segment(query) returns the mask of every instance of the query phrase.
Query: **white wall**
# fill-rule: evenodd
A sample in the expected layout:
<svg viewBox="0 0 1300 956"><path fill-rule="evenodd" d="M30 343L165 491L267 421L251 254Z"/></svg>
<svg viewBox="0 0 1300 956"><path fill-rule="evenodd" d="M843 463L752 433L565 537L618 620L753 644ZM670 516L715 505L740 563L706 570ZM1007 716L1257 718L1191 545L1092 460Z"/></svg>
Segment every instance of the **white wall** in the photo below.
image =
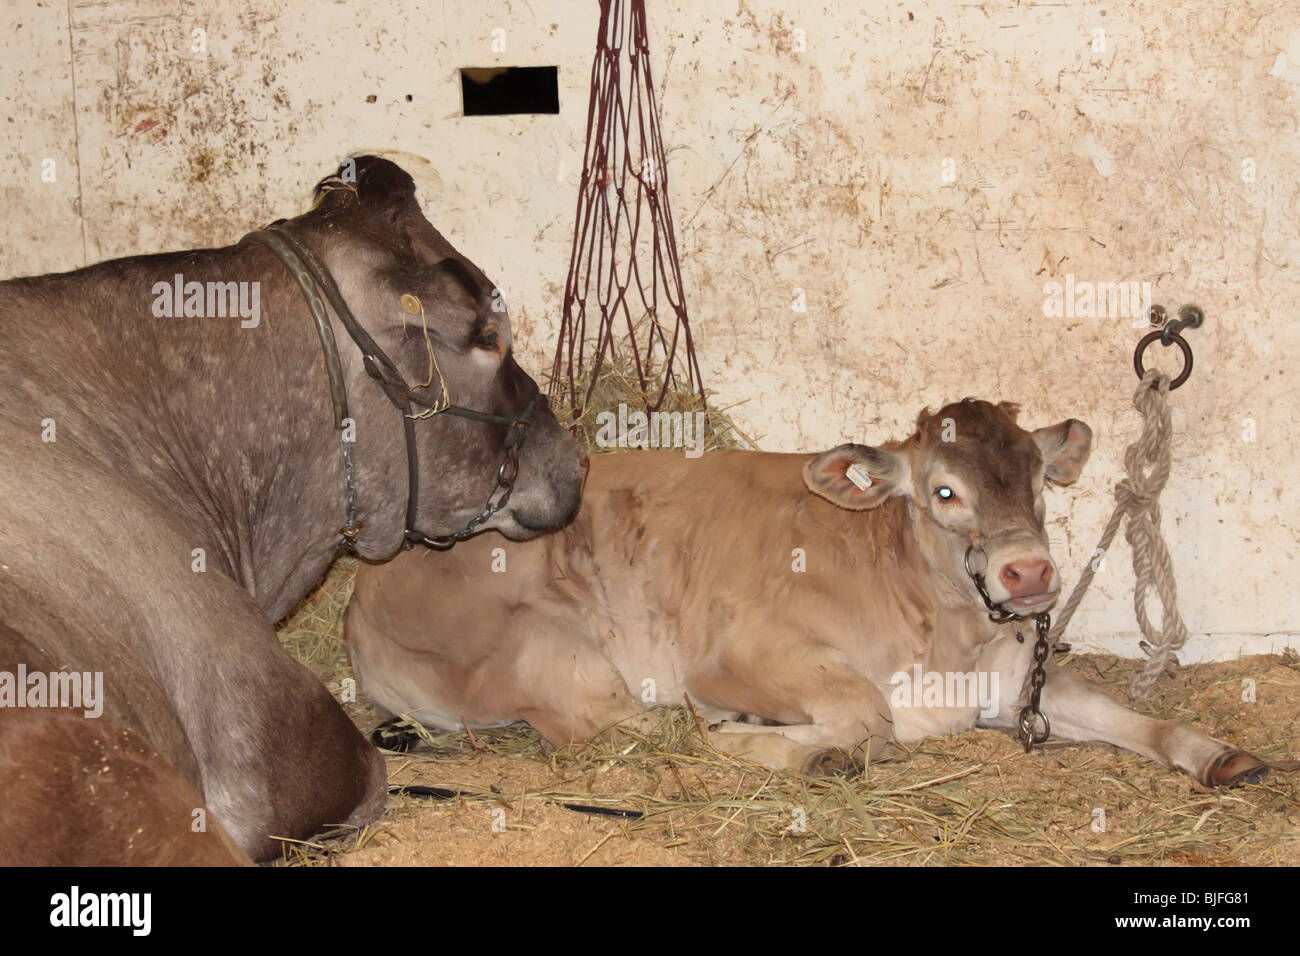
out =
<svg viewBox="0 0 1300 956"><path fill-rule="evenodd" d="M1296 408L1300 224L1300 13L1286 2L1072 3L1062 5L828 2L816 9L752 0L650 2L650 29L683 267L705 380L766 449L805 450L905 435L919 408L968 394L1022 402L1029 425L1081 416L1098 438L1086 478L1049 499L1056 554L1069 575L1087 559L1109 511L1125 445L1137 436L1130 320L1044 318L1043 283L1068 273L1091 282L1150 281L1158 303L1199 302L1210 323L1190 336L1197 355L1193 380L1172 398L1178 434L1174 476L1165 494L1165 529L1178 567L1182 612L1193 633L1184 660L1298 646L1297 475L1290 420ZM234 241L251 226L302 210L310 186L345 154L361 147L394 147L429 157L443 179L430 204L437 225L506 290L526 363L540 373L551 355L568 257L596 22L594 1L520 0L491 7L471 2L36 2L24 0L0 11L0 150L5 158L0 275L54 271L117 255ZM456 70L462 66L545 65L560 66L560 116L462 118ZM1134 653L1129 556L1121 549L1112 555L1072 629L1076 642ZM790 310L793 288L806 289L808 312ZM207 31L207 54L190 51L195 28ZM491 30L506 30L506 53L491 52ZM56 160L57 181L41 182L43 159ZM1257 441L1243 442L1244 419L1254 419ZM1105 52L1093 52L1093 30L1105 30ZM943 159L952 158L957 181L942 180ZM1242 182L1243 161L1254 160L1255 182Z"/></svg>

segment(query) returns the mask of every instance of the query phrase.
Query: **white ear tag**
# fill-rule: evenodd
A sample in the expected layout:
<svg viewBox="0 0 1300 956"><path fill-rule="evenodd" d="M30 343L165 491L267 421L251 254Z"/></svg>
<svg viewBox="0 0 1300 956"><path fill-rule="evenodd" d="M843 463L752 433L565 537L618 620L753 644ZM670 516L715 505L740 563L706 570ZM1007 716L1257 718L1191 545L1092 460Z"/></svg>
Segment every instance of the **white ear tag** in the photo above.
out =
<svg viewBox="0 0 1300 956"><path fill-rule="evenodd" d="M845 476L860 490L865 491L870 489L873 484L872 478L864 466L858 463L854 463L846 469Z"/></svg>

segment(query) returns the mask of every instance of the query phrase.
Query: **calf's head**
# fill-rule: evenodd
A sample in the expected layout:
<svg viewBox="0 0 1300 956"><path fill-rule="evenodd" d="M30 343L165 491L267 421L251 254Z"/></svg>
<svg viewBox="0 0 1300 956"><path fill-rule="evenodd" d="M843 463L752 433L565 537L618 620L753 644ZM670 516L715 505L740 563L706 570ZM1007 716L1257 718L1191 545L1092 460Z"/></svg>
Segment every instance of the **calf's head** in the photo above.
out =
<svg viewBox="0 0 1300 956"><path fill-rule="evenodd" d="M1017 405L966 399L932 413L923 409L911 438L877 447L846 444L809 461L803 475L809 490L847 509L873 509L896 497L908 498L911 524L920 549L930 566L961 593L983 604L965 566L966 552L972 544L984 550L986 584L992 601L1024 616L1049 608L1061 589L1045 532L1043 490L1047 482L1068 484L1076 480L1091 448L1091 430L1075 418L1030 432L1016 425Z"/></svg>
<svg viewBox="0 0 1300 956"><path fill-rule="evenodd" d="M364 155L347 163L348 176L330 176L317 185L315 207L290 225L312 244L335 278L353 313L421 398L525 422L524 441L509 503L481 526L518 540L565 526L578 512L585 462L573 437L560 427L533 379L514 361L511 322L499 289L428 222L419 206L413 177L388 159ZM416 408L415 439L420 469L416 529L432 537L460 532L498 489L498 472L504 460L508 426L439 413ZM388 493L382 536L364 527L357 546L366 557L385 557L395 546L391 526L405 500L407 459L396 412L376 381L366 375L359 352L336 326L351 405L358 410L358 495L368 495L362 468L387 469L373 480ZM366 443L360 429L385 435L383 447Z"/></svg>

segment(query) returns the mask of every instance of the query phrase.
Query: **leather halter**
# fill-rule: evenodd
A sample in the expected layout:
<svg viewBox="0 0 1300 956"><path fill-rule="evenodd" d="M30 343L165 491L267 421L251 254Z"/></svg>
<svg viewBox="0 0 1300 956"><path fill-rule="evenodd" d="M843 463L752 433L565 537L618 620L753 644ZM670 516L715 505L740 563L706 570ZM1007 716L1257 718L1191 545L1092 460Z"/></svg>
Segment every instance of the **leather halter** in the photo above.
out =
<svg viewBox="0 0 1300 956"><path fill-rule="evenodd" d="M516 416L499 416L427 398L410 387L392 360L353 315L331 275L312 249L281 220L245 235L239 245L256 242L266 246L283 261L301 289L312 313L324 354L336 427L339 431L347 491L347 524L340 532L342 546L352 551L360 526L356 519L356 498L350 444L343 431L348 412L346 388L336 341L325 308L326 300L360 351L367 374L378 382L391 402L402 412L408 467L408 494L402 549L407 549L417 542L443 551L470 536L509 500L527 427L526 420L542 398L539 391ZM419 489L419 464L414 425L415 418L444 412L484 424L507 426L509 430L503 444L504 459L498 471L497 482L483 510L465 528L450 535L431 537L415 529ZM427 410L416 414L413 405Z"/></svg>

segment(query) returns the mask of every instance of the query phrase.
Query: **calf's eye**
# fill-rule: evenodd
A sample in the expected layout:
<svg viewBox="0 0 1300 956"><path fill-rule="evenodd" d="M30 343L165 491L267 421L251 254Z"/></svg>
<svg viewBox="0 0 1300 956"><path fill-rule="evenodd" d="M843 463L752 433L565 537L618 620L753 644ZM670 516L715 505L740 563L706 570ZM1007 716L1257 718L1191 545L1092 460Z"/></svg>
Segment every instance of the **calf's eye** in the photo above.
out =
<svg viewBox="0 0 1300 956"><path fill-rule="evenodd" d="M948 486L939 486L934 492L937 497L944 501L952 501L956 500L956 495L952 488Z"/></svg>

